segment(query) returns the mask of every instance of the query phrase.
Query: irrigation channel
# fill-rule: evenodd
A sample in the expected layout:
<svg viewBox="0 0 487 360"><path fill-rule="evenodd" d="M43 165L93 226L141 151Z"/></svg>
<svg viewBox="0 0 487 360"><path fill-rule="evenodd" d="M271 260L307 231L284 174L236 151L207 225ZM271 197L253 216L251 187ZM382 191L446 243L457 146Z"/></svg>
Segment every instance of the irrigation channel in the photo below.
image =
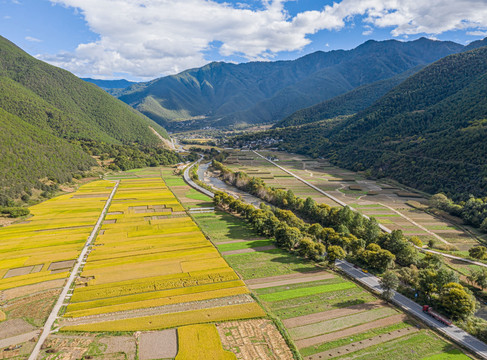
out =
<svg viewBox="0 0 487 360"><path fill-rule="evenodd" d="M391 301L392 302L406 312L412 315L452 340L470 351L480 358L487 360L487 344L454 325L448 326L441 323L433 319L422 311L422 306L395 291ZM383 291L379 283L379 278L369 273L365 273L359 269L355 268L352 264L344 260L337 260L336 266L357 281L374 292L381 294ZM309 186L335 201L343 206L348 206L346 204L294 174L286 169L278 165L255 151L252 151L257 155ZM199 191L204 190L204 193L208 195L209 190L203 188L195 183L190 177L186 175L194 165L202 160L202 159L194 163L186 169L184 178L189 185ZM381 230L391 234L391 230L380 224ZM468 259L458 258L460 260L470 262ZM438 253L443 256L446 254ZM354 211L358 210L350 208Z"/></svg>

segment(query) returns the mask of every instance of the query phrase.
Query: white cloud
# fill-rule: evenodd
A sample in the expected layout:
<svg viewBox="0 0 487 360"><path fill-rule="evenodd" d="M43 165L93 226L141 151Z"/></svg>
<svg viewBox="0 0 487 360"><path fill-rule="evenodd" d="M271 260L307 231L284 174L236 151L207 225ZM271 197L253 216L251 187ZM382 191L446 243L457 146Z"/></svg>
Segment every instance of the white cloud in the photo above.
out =
<svg viewBox="0 0 487 360"><path fill-rule="evenodd" d="M472 36L478 36L487 37L487 31L469 31L465 34Z"/></svg>
<svg viewBox="0 0 487 360"><path fill-rule="evenodd" d="M34 37L28 36L27 37L26 35L25 40L32 42L41 42L43 41L39 39Z"/></svg>
<svg viewBox="0 0 487 360"><path fill-rule="evenodd" d="M322 30L339 30L359 16L365 26L365 35L377 27L390 27L392 36L405 36L423 33L434 35L450 30L474 30L487 27L487 5L485 0L343 0L326 6L320 11L304 11L292 17L285 9L286 0L261 0L262 6L258 11L245 7L245 2L235 5L206 0L51 0L51 2L74 8L82 14L91 30L100 36L98 41L79 45L74 53L62 53L41 58L79 74L101 75L106 76L116 72L149 78L165 74L174 73L206 63L204 55L214 41L222 44L218 52L223 56L237 55L249 59L272 59L278 52L300 50L310 43L308 36Z"/></svg>

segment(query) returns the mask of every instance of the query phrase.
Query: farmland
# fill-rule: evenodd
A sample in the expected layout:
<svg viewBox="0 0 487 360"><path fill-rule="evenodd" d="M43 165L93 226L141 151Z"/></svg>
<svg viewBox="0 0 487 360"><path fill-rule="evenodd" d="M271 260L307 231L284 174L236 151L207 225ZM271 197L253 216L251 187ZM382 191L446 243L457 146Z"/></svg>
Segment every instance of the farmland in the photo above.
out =
<svg viewBox="0 0 487 360"><path fill-rule="evenodd" d="M122 179L118 190L114 197L100 234L97 238L70 302L66 309L62 326L62 330L99 331L128 331L161 329L196 323L260 317L266 315L249 295L245 285L205 237L160 177L145 177L129 179ZM178 179L169 179L169 183L179 185Z"/></svg>
<svg viewBox="0 0 487 360"><path fill-rule="evenodd" d="M359 174L333 166L326 159L312 159L304 156L280 152L260 151L262 155L275 159L282 166L343 202L353 207L365 215L374 217L382 224L393 230L397 229L402 230L406 236L417 236L426 244L430 239L437 243L438 249L457 249L460 256L465 255L465 251L479 242L467 232L458 224L446 219L441 219L419 210L427 201L422 194L406 190L395 184L370 180ZM243 152L233 151L224 164L235 170L242 170L251 176L261 177L268 185L293 191L295 195L303 198L311 197L319 203L324 203L334 206L339 205L331 199L311 188L275 166L270 166L268 162L251 152Z"/></svg>
<svg viewBox="0 0 487 360"><path fill-rule="evenodd" d="M18 318L26 318L36 326L41 326L45 320L61 287L68 275L96 222L113 187L113 182L103 181L98 181L82 186L76 193L63 195L31 207L30 209L33 216L22 222L0 229L0 253L2 254L0 262L0 297L5 303L3 309L7 315L7 319Z"/></svg>
<svg viewBox="0 0 487 360"><path fill-rule="evenodd" d="M20 222L0 229L0 301L2 318L0 324L0 347L9 346L16 337L21 343L37 336L39 327L43 325L51 311L65 281L79 254L97 221L114 185L111 181L96 181L82 186L74 193L62 195L29 208L32 216ZM27 354L35 343L28 342L21 349L8 353L13 356L21 356Z"/></svg>
<svg viewBox="0 0 487 360"><path fill-rule="evenodd" d="M192 214L193 218L221 252L226 260L240 276L270 314L281 322L289 339L304 359L339 358L344 354L350 354L350 358L360 356L371 359L378 348L390 349L395 355L388 354L388 359L402 359L400 352L412 356L405 349L413 342L424 340L428 342L428 346L419 347L413 357L418 359L439 354L443 355L445 351L455 351L454 346L446 342L427 329L423 329L413 320L380 300L354 283L331 271L325 271L307 260L297 257L277 248L267 248L273 241L258 236L239 218L217 211L203 214ZM461 353L459 359L469 359ZM245 232L245 237L239 236Z"/></svg>

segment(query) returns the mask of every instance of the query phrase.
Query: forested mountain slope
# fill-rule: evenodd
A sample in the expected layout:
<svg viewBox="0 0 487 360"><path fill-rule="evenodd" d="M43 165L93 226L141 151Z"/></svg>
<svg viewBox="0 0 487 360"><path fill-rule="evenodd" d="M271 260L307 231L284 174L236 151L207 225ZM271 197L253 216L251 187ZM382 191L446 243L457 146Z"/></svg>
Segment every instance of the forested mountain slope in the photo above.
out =
<svg viewBox="0 0 487 360"><path fill-rule="evenodd" d="M0 206L4 204L6 198L14 198L30 192L32 188L42 189L49 180L60 183L71 179L72 175L88 169L97 163L79 147L68 141L73 139L90 140L112 144L128 144L135 143L151 146L158 146L162 143L149 127L153 128L163 136L167 136L165 130L151 120L94 85L87 83L66 71L47 64L32 57L4 38L0 38Z"/></svg>
<svg viewBox="0 0 487 360"><path fill-rule="evenodd" d="M485 196L487 192L487 105L487 46L478 49L445 57L407 79L367 109L343 121L327 122L306 125L298 129L292 128L271 131L257 136L261 138L269 137L285 139L281 148L317 156L327 156L338 165L357 170L366 170L377 176L389 176L403 183L431 193L444 192L455 198L466 197L470 194L477 196ZM250 139L241 138L237 143Z"/></svg>
<svg viewBox="0 0 487 360"><path fill-rule="evenodd" d="M4 38L0 37L0 74L3 88L0 95L0 107L9 112L27 121L39 121L36 125L61 137L95 139L115 143L131 142L135 141L148 144L156 144L160 140L150 131L149 126L156 128L162 135L167 136L162 128L94 85L89 84L66 71L47 64L32 57Z"/></svg>
<svg viewBox="0 0 487 360"><path fill-rule="evenodd" d="M277 121L301 108L307 107L345 93L361 86L392 77L420 65L428 64L444 56L464 50L464 46L451 42L434 41L422 38L411 42L401 42L393 40L379 42L369 41L352 50L344 51L316 52L293 61L261 62L254 62L242 64L212 63L201 68L189 70L174 76L169 76L146 83L138 83L126 89L119 98L158 122L173 129L195 128L207 126L216 126L223 127L232 125L273 122Z"/></svg>
<svg viewBox="0 0 487 360"><path fill-rule="evenodd" d="M419 66L388 79L382 80L369 84L361 86L351 91L315 105L304 109L299 110L278 122L272 127L275 128L302 125L326 119L330 119L339 116L348 115L352 115L367 108L393 88L410 76L423 68L423 66Z"/></svg>

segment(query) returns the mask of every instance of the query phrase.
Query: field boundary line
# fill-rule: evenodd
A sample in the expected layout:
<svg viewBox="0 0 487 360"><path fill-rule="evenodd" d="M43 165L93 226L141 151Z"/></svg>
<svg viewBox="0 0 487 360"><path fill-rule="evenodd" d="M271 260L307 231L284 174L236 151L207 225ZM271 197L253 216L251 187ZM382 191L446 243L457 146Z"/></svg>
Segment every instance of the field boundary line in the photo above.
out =
<svg viewBox="0 0 487 360"><path fill-rule="evenodd" d="M378 202L377 204L381 205L389 209L408 221L422 230L433 236L444 243L450 245L450 243L437 234L429 230L416 222L407 216L403 214L395 209L387 205Z"/></svg>
<svg viewBox="0 0 487 360"><path fill-rule="evenodd" d="M347 204L330 194L324 191L316 186L312 184L295 174L279 165L273 161L260 154L254 150L252 150L255 154L262 158L273 165L292 176L306 185L312 188L322 194L326 196L340 205L344 207L349 207L352 211L360 213L365 219L370 219L370 217L366 215L361 213L356 209ZM392 231L388 228L381 224L377 225L385 232L390 234Z"/></svg>
<svg viewBox="0 0 487 360"><path fill-rule="evenodd" d="M114 197L120 183L119 179L115 185L94 227L83 248L59 297L47 320L43 327L42 332L33 350L28 359L29 360L36 360L42 346L49 335L54 324L57 319L60 310L64 304L69 291L74 281L78 274L79 269L84 260L83 260L87 253L89 248L96 236Z"/></svg>

